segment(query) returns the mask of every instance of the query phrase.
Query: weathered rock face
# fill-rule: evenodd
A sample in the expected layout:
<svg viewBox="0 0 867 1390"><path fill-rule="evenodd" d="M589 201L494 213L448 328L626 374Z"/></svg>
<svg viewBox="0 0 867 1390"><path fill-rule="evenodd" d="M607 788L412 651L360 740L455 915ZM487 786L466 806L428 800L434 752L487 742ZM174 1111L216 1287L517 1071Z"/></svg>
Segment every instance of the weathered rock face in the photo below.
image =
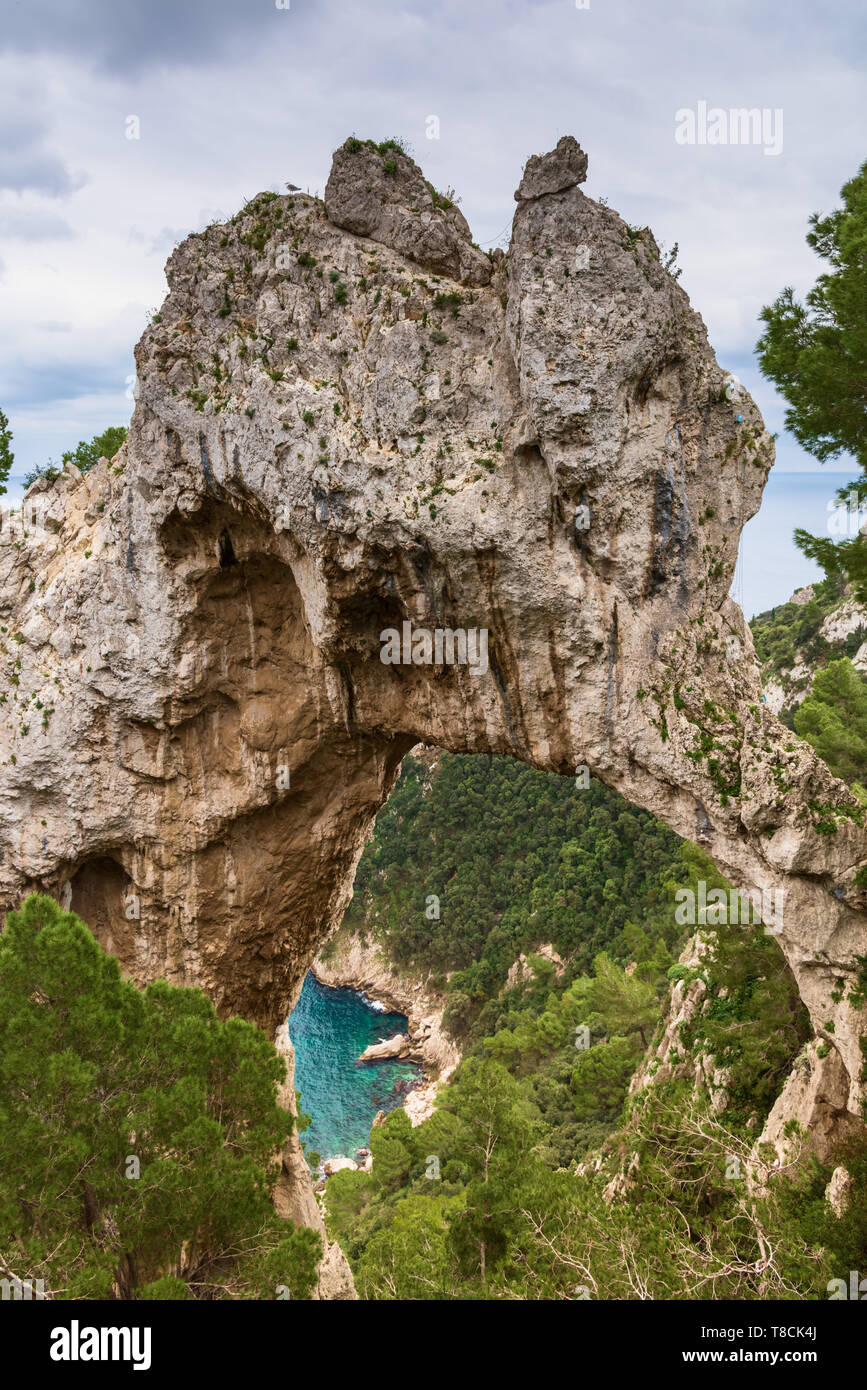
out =
<svg viewBox="0 0 867 1390"><path fill-rule="evenodd" d="M490 283L491 263L486 255L472 243L468 224L453 201L433 190L414 161L395 145L383 148L351 138L336 153L325 191L325 210L330 223L356 235L371 238L437 275L441 273L472 287Z"/></svg>
<svg viewBox="0 0 867 1390"><path fill-rule="evenodd" d="M564 136L559 141L554 151L542 156L534 155L527 161L521 181L514 195L516 201L535 198L567 190L576 185L585 181L588 167L587 156L572 136Z"/></svg>
<svg viewBox="0 0 867 1390"><path fill-rule="evenodd" d="M729 399L700 318L659 260L654 240L580 192L587 161L570 143L526 166L508 257L490 261L472 246L463 218L438 202L407 156L349 141L337 154L325 201L262 195L227 225L187 239L168 261L169 297L137 347L138 397L128 443L117 460L31 497L50 503L46 525L0 535L6 684L3 698L0 892L7 907L38 884L79 910L133 977L202 984L223 1013L237 1011L272 1029L284 1020L318 947L344 911L358 855L405 752L419 740L456 751L506 753L566 775L583 766L708 850L736 884L786 892L780 940L816 1025L824 1029L849 1112L857 1112L862 1019L849 999L865 943L865 897L853 880L867 853L861 811L815 756L762 708L749 631L728 595L741 527L758 508L773 449L750 398ZM470 664L383 664L380 633L401 627L488 631L488 660Z"/></svg>

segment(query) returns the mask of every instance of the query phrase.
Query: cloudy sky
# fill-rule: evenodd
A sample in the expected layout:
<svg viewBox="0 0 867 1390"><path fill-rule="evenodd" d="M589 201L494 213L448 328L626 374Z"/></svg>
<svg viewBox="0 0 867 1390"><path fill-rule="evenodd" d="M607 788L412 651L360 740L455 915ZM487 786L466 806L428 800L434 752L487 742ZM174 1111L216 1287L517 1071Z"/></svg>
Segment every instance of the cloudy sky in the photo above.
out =
<svg viewBox="0 0 867 1390"><path fill-rule="evenodd" d="M678 242L683 284L706 321L718 358L751 388L772 430L782 428L782 404L756 373L753 357L758 311L789 282L803 292L814 280L818 263L803 241L809 212L829 209L865 157L864 16L859 0L731 0L724 6L685 0L592 0L580 9L574 0L364 0L39 0L3 0L0 46L0 403L12 421L17 474L130 415L134 343L166 292L163 261L179 238L235 211L246 197L290 181L314 193L323 191L333 149L349 135L404 138L435 185L456 188L477 242L505 244L523 161L572 132L589 154L588 194L603 196L631 223L649 224L666 248ZM708 108L765 108L783 147L776 155L757 144L678 144L676 112ZM790 441L780 439L780 467L816 466Z"/></svg>

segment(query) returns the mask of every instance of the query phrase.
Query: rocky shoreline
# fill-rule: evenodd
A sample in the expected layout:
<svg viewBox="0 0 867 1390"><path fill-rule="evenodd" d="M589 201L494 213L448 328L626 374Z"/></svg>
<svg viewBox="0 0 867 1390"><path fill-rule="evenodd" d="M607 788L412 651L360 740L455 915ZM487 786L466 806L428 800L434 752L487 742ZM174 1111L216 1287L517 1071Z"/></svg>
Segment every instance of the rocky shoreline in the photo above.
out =
<svg viewBox="0 0 867 1390"><path fill-rule="evenodd" d="M344 938L339 934L326 959L319 955L311 968L315 978L325 986L353 988L408 1017L408 1032L368 1048L359 1060L366 1062L398 1057L419 1063L423 1069L424 1084L409 1092L403 1104L413 1126L420 1124L433 1112L438 1086L452 1075L461 1058L458 1048L443 1030L442 1019L446 1002L445 994L431 987L429 975L421 972L399 971L386 959L377 944L354 935Z"/></svg>

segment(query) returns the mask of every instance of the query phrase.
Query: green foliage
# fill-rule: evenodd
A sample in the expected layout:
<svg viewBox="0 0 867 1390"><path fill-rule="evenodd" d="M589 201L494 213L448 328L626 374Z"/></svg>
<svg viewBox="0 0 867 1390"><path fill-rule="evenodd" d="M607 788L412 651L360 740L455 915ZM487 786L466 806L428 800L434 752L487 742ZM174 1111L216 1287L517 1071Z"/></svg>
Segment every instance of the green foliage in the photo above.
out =
<svg viewBox="0 0 867 1390"><path fill-rule="evenodd" d="M101 456L111 460L125 441L128 431L126 427L117 426L108 428L88 443L81 440L74 450L66 451L62 456L62 463L71 462L82 472L87 472L96 465Z"/></svg>
<svg viewBox="0 0 867 1390"><path fill-rule="evenodd" d="M777 943L761 931L703 929L704 951L696 965L672 965L682 941L673 922L674 891L681 885L729 888L700 848L684 843L595 783L577 793L574 784L500 759L438 757L432 766L410 758L361 862L348 927L377 935L390 955L452 973L447 1014L467 1056L438 1097L437 1111L414 1130L399 1111L371 1132L372 1171L337 1173L326 1185L327 1226L349 1255L361 1297L381 1299L715 1298L816 1297L832 1272L820 1210L794 1218L782 1184L759 1202L726 1171L732 1154L746 1165L759 1127L809 1032L809 1023ZM704 1007L682 1029L668 1060L684 1062L688 1080L661 1080L629 1097L630 1081L655 1040L670 977L691 981L701 976L706 986ZM710 1106L714 1088L696 1088L691 1078L708 1064L727 1075L727 1108L721 1119ZM523 948L528 977L504 991L503 974ZM547 939L567 958L565 970L531 948ZM441 916L428 921L422 908L430 890L440 895ZM766 1269L761 1254L770 1239L775 1257ZM568 891L562 873L581 875Z"/></svg>
<svg viewBox="0 0 867 1390"><path fill-rule="evenodd" d="M470 1058L461 1065L460 1084L449 1089L441 1105L460 1122L460 1151L467 1169L463 1206L456 1210L449 1225L448 1246L462 1275L478 1281L484 1291L491 1271L503 1262L521 1219L515 1203L515 1190L529 1161L529 1146L537 1127L533 1113L518 1083L497 1062Z"/></svg>
<svg viewBox="0 0 867 1390"><path fill-rule="evenodd" d="M570 1164L606 1136L618 1121L626 1101L629 1082L644 1053L660 1014L659 994L664 990L668 952L659 950L639 968L623 969L602 952L595 960L593 973L579 977L560 993L525 990L520 1000L498 1004L499 1030L481 1043L484 1052L503 1064L514 1076L526 1080L529 1093L542 1121L540 1154L556 1165Z"/></svg>
<svg viewBox="0 0 867 1390"><path fill-rule="evenodd" d="M452 209L460 199L456 199L454 189L449 189L444 193L440 192L430 183L426 180L426 185L431 195L434 206L442 210L447 211Z"/></svg>
<svg viewBox="0 0 867 1390"><path fill-rule="evenodd" d="M469 1059L443 1091L441 1109L405 1137L416 1162L398 1193L372 1171L339 1173L327 1181L326 1202L328 1228L348 1252L363 1299L737 1299L826 1297L828 1279L863 1267L867 1245L865 1204L854 1200L842 1220L835 1218L823 1196L831 1169L807 1164L793 1180L770 1171L762 1196L746 1185L755 1135L714 1112L689 1081L647 1088L634 1101L627 1124L586 1173L553 1165L544 1145L544 1123L530 1097L528 1084L512 1077L498 1062ZM867 1175L867 1148L862 1144L841 1155L856 1183Z"/></svg>
<svg viewBox="0 0 867 1390"><path fill-rule="evenodd" d="M72 462L83 474L91 470L98 462L100 457L105 457L110 460L114 457L127 437L128 431L125 426L110 427L88 441L80 441L76 447L63 453L60 468L52 464L38 465L25 476L25 488L30 486L37 478L42 477L52 481L58 476L67 462Z"/></svg>
<svg viewBox="0 0 867 1390"><path fill-rule="evenodd" d="M276 1175L274 1156L292 1129L292 1117L275 1100L286 1066L264 1034L239 1018L221 1022L204 993L157 982L141 992L121 977L117 961L103 952L84 923L48 897L33 895L9 919L0 940L0 1246L20 1277L41 1278L58 1298L270 1298L280 1282L302 1299L312 1294L321 1244L317 1234L276 1217L270 1198Z"/></svg>
<svg viewBox="0 0 867 1390"><path fill-rule="evenodd" d="M399 1110L370 1132L374 1159L372 1173L339 1173L329 1180L326 1191L329 1230L342 1241L354 1263L361 1297L441 1299L452 1296L480 1296L459 1291L468 1287L485 1290L490 1275L502 1261L521 1219L514 1206L515 1182L532 1161L529 1147L537 1127L533 1108L520 1084L496 1061L470 1058L460 1066L454 1083L446 1089L441 1110L414 1130ZM398 1167L402 1173L400 1190L394 1186Z"/></svg>
<svg viewBox="0 0 867 1390"><path fill-rule="evenodd" d="M572 1076L571 1084L575 1095L575 1113L579 1120L598 1119L612 1121L618 1118L623 1106L629 1083L640 1057L634 1045L625 1037L614 1036L609 1041L580 1052Z"/></svg>
<svg viewBox="0 0 867 1390"><path fill-rule="evenodd" d="M788 286L773 304L763 309L761 316L767 326L757 346L762 372L775 383L790 403L784 419L787 427L807 450L823 462L849 453L863 470L854 486L863 498L867 494L867 406L863 385L867 371L867 162L841 190L843 206L824 217L813 213L806 241L831 269L821 274L801 304ZM796 544L831 575L847 575L862 600L867 596L867 544L862 536L840 541L814 536L800 529L795 532ZM842 489L838 495L843 499L849 489Z"/></svg>
<svg viewBox="0 0 867 1390"><path fill-rule="evenodd" d="M803 604L788 602L753 618L750 624L758 658L765 668L776 676L795 665L799 653L808 664L823 664L829 655L836 655L840 652L820 636L820 629L825 619L843 596L843 582L839 576L821 581L813 586L813 598ZM864 638L855 633L853 653Z"/></svg>
<svg viewBox="0 0 867 1390"><path fill-rule="evenodd" d="M460 1199L437 1195L410 1194L399 1204L389 1225L378 1229L366 1245L356 1269L357 1290L363 1299L408 1300L418 1299L439 1301L456 1296L456 1282L447 1245L449 1214L459 1206Z"/></svg>
<svg viewBox="0 0 867 1390"><path fill-rule="evenodd" d="M455 1035L479 1037L496 1029L502 1008L497 1001L509 969L520 954L548 941L569 963L570 977L590 968L599 951L608 950L615 960L645 962L680 939L672 914L672 881L688 874L677 837L649 815L632 807L597 781L579 789L574 780L536 771L510 759L441 754L430 777L422 761L405 758L397 787L377 820L374 836L362 855L343 930L375 935L398 966L418 963L437 973L450 973L448 1023ZM551 985L539 977L527 995L543 998ZM439 919L425 915L429 896L439 898Z"/></svg>
<svg viewBox="0 0 867 1390"><path fill-rule="evenodd" d="M833 661L816 673L810 695L801 703L794 716L795 730L812 745L834 774L851 784L867 781L867 684L848 658Z"/></svg>
<svg viewBox="0 0 867 1390"><path fill-rule="evenodd" d="M12 432L10 428L8 418L0 408L0 495L6 494L7 490L6 486L14 459L14 455L11 448Z"/></svg>
<svg viewBox="0 0 867 1390"><path fill-rule="evenodd" d="M344 144L343 149L347 154L355 154L365 150L375 151L384 157L392 153L399 153L407 156L411 156L411 145L402 137L392 137L379 142L369 139L361 140L352 135ZM390 170L386 172L394 172Z"/></svg>
<svg viewBox="0 0 867 1390"><path fill-rule="evenodd" d="M703 933L709 948L702 962L708 987L706 1006L681 1032L681 1044L686 1052L702 1052L727 1072L726 1091L729 1099L727 1116L742 1124L766 1117L799 1051L811 1035L809 1019L790 971L776 941L761 928L725 927Z"/></svg>
<svg viewBox="0 0 867 1390"><path fill-rule="evenodd" d="M187 1284L181 1279L174 1276L164 1276L144 1286L139 1290L138 1298L143 1301L188 1301L190 1296Z"/></svg>
<svg viewBox="0 0 867 1390"><path fill-rule="evenodd" d="M411 148L408 142L402 137L391 137L379 143L376 147L379 153L383 155L390 151L403 154L409 156L411 153Z"/></svg>
<svg viewBox="0 0 867 1390"><path fill-rule="evenodd" d="M399 1109L391 1113L384 1124L371 1129L370 1146L377 1172L377 1184L383 1191L397 1191L405 1182L413 1166L414 1157L410 1122L405 1110Z"/></svg>
<svg viewBox="0 0 867 1390"><path fill-rule="evenodd" d="M806 242L832 269L821 274L801 305L790 288L785 288L774 303L762 310L761 317L767 326L757 346L762 372L775 382L790 404L784 422L802 446L824 462L848 452L867 468L867 405L862 384L867 376L867 254L867 162L840 192L844 205L825 217L813 213Z"/></svg>
<svg viewBox="0 0 867 1390"><path fill-rule="evenodd" d="M647 1047L651 1030L658 1018L657 1000L653 989L637 974L624 971L603 954L595 961L595 976L591 987L592 1008L605 1018L606 1027L610 1032L627 1036L637 1032L643 1050Z"/></svg>

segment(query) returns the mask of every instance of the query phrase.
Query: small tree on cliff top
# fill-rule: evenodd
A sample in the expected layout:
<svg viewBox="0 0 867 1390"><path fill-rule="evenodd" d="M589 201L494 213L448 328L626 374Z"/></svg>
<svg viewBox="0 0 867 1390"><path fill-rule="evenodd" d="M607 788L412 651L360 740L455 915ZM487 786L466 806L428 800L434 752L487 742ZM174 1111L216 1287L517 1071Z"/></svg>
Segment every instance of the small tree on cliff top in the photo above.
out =
<svg viewBox="0 0 867 1390"><path fill-rule="evenodd" d="M276 1103L286 1066L262 1031L239 1018L221 1022L204 993L158 982L141 991L121 977L117 961L103 951L83 921L46 896L32 895L9 919L0 941L0 1270L3 1278L44 1279L46 1291L59 1298L274 1298L282 1284L294 1299L310 1297L322 1247L317 1233L277 1217L270 1200L276 1173L274 1155L291 1130L293 1117Z"/></svg>
<svg viewBox="0 0 867 1390"><path fill-rule="evenodd" d="M8 480L14 458L11 446L12 434L7 417L0 408L0 495L6 494L7 489L5 485Z"/></svg>
<svg viewBox="0 0 867 1390"><path fill-rule="evenodd" d="M115 456L127 437L128 429L124 426L111 426L88 441L81 440L74 448L63 452L60 465L52 462L36 466L25 475L24 482L25 487L29 487L37 478L45 478L50 482L58 477L66 463L71 462L83 473L89 472L98 462L101 456L111 460Z"/></svg>

